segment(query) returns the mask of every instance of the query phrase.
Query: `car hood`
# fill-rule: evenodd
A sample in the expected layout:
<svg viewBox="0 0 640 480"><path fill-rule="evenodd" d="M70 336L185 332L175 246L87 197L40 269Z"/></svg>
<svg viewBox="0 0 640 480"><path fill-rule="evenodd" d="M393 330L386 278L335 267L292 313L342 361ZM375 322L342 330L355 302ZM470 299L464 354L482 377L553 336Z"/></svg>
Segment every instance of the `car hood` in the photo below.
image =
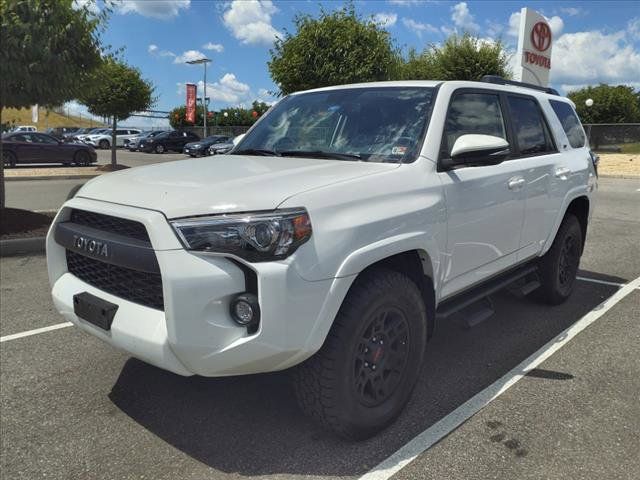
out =
<svg viewBox="0 0 640 480"><path fill-rule="evenodd" d="M349 161L296 158L221 155L201 159L183 160L128 169L97 177L86 184L76 195L80 197L121 204L159 211L171 218L201 215L274 209L286 199L298 193L350 179L397 169L400 164L373 163Z"/></svg>

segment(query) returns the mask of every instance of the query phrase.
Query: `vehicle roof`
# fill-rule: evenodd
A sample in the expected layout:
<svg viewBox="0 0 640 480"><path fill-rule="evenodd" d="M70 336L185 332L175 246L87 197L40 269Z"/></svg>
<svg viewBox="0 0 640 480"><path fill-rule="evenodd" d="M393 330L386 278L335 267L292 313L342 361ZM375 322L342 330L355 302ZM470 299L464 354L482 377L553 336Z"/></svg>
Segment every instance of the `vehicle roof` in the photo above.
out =
<svg viewBox="0 0 640 480"><path fill-rule="evenodd" d="M307 90L293 93L292 95L304 93L318 92L345 89L358 88L385 87L428 87L432 88L437 86L448 85L459 88L474 88L494 90L531 95L540 98L546 98L550 100L557 100L569 103L575 107L574 103L569 99L565 97L530 88L524 86L508 85L476 81L446 81L424 80L403 80L401 81L394 81L372 82L331 86Z"/></svg>

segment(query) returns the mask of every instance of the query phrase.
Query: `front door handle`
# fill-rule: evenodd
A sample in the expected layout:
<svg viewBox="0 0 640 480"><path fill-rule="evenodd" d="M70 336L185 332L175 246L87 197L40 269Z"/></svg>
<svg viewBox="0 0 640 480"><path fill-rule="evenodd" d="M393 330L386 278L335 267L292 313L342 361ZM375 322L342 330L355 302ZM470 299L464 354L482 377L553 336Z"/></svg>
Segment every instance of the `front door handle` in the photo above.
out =
<svg viewBox="0 0 640 480"><path fill-rule="evenodd" d="M560 167L555 170L555 177L556 177L562 180L567 180L569 176L572 172L569 168L564 167Z"/></svg>
<svg viewBox="0 0 640 480"><path fill-rule="evenodd" d="M518 190L523 187L525 183L525 179L522 177L512 177L508 182L508 188L511 190Z"/></svg>

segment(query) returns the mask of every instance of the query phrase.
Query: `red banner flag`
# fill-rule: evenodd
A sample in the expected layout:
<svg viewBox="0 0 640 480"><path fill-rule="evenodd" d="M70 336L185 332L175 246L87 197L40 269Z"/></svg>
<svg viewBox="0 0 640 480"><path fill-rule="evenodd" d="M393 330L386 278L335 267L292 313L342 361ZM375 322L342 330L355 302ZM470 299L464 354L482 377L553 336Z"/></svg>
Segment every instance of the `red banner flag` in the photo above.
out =
<svg viewBox="0 0 640 480"><path fill-rule="evenodd" d="M186 121L191 123L195 123L196 117L196 107L197 89L197 85L188 83L186 86Z"/></svg>

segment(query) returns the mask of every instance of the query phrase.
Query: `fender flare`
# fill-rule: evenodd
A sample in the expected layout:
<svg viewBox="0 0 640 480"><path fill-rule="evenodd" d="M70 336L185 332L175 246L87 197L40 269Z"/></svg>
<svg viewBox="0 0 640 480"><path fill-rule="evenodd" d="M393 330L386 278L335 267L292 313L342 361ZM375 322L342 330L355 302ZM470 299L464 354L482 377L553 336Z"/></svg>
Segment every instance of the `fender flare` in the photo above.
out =
<svg viewBox="0 0 640 480"><path fill-rule="evenodd" d="M564 198L564 199L558 214L551 233L545 242L540 254L540 255L544 255L551 247L570 204L575 200L584 196L589 202L589 210L591 214L592 200L587 187L583 185L580 186L575 187L568 191Z"/></svg>

